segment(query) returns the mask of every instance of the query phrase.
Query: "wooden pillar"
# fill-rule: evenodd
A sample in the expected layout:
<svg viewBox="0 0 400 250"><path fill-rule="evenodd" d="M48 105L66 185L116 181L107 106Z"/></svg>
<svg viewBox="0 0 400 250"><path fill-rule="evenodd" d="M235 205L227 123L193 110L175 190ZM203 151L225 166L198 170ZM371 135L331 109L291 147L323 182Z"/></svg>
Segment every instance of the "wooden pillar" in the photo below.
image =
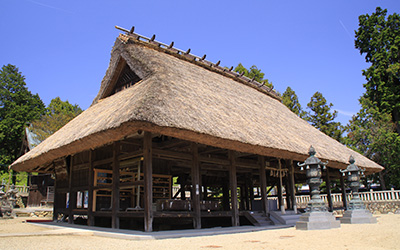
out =
<svg viewBox="0 0 400 250"><path fill-rule="evenodd" d="M237 176L236 163L235 152L230 150L229 149L229 154L228 152L230 162L229 171L229 179L231 195L231 202L232 222L232 226L239 226L239 213L238 206L237 185Z"/></svg>
<svg viewBox="0 0 400 250"><path fill-rule="evenodd" d="M344 180L344 178L342 174L340 172L340 179L342 194L342 199L344 210L347 210L348 208L347 202L346 191Z"/></svg>
<svg viewBox="0 0 400 250"><path fill-rule="evenodd" d="M260 180L261 192L261 196L263 211L264 215L268 215L269 211L268 201L267 197L266 186L267 185L266 180L265 161L265 157L263 156L258 156L258 161L260 168Z"/></svg>
<svg viewBox="0 0 400 250"><path fill-rule="evenodd" d="M204 185L203 188L204 189L201 197L202 200L207 200L208 194L207 185Z"/></svg>
<svg viewBox="0 0 400 250"><path fill-rule="evenodd" d="M222 203L223 201L223 209L224 211L228 211L230 210L229 199L229 182L226 180L225 179L222 185L223 199Z"/></svg>
<svg viewBox="0 0 400 250"><path fill-rule="evenodd" d="M244 203L245 210L250 210L250 205L249 188L249 178L247 173L245 176L244 193L244 197L245 205Z"/></svg>
<svg viewBox="0 0 400 250"><path fill-rule="evenodd" d="M118 141L113 143L113 148L112 179L112 228L119 229L119 218L117 214L119 212L120 204L120 191L119 187L120 181L119 162L120 146L120 142Z"/></svg>
<svg viewBox="0 0 400 250"><path fill-rule="evenodd" d="M152 205L153 201L152 174L152 136L150 132L144 132L143 152L144 158L144 228L147 233L153 231L152 225L153 223L153 216Z"/></svg>
<svg viewBox="0 0 400 250"><path fill-rule="evenodd" d="M329 167L326 167L326 181L327 193L328 207L330 212L333 212L333 205L331 193L331 183L329 173Z"/></svg>
<svg viewBox="0 0 400 250"><path fill-rule="evenodd" d="M253 180L253 176L254 175L250 174L249 181L249 188L250 194L249 192L250 198L250 205L249 210L253 210L254 196L254 189Z"/></svg>
<svg viewBox="0 0 400 250"><path fill-rule="evenodd" d="M93 207L94 197L93 193L94 179L94 170L93 172L94 164L93 166L94 158L94 150L90 150L89 155L89 170L88 197L88 220L87 222L88 226L94 226L94 214Z"/></svg>
<svg viewBox="0 0 400 250"><path fill-rule="evenodd" d="M242 186L238 186L239 190L239 195L238 200L240 200L239 205L239 211L244 210L245 210L245 200L244 195L245 197L244 192L244 187Z"/></svg>
<svg viewBox="0 0 400 250"><path fill-rule="evenodd" d="M289 171L285 177L285 182L286 198L286 207L288 210L292 209L292 203L291 205L292 197L292 191L289 178Z"/></svg>
<svg viewBox="0 0 400 250"><path fill-rule="evenodd" d="M186 175L182 174L179 177L180 184L181 200L186 200L186 191L187 179Z"/></svg>
<svg viewBox="0 0 400 250"><path fill-rule="evenodd" d="M192 158L192 168L191 172L192 176L192 197L191 197L193 204L192 202L194 216L193 217L193 225L195 229L200 229L201 227L201 220L200 199L200 167L199 162L198 145L195 143L191 143Z"/></svg>
<svg viewBox="0 0 400 250"><path fill-rule="evenodd" d="M73 156L68 156L66 159L66 164L67 164L69 169L68 173L69 177L69 190L68 188L69 196L69 201L68 218L68 222L69 224L73 224L74 222L74 210L76 206L76 200L77 198L76 191L73 190L73 185L72 181L73 177Z"/></svg>
<svg viewBox="0 0 400 250"><path fill-rule="evenodd" d="M296 195L295 178L294 168L294 164L292 160L289 161L290 165L289 167L290 171L290 178L292 198L292 206L295 213L297 213Z"/></svg>
<svg viewBox="0 0 400 250"><path fill-rule="evenodd" d="M282 214L285 214L285 207L283 197L283 184L282 173L281 168L282 170L281 161L282 160L278 159L278 163L279 169L278 173L279 177L278 192L278 198L279 202L280 210Z"/></svg>
<svg viewBox="0 0 400 250"><path fill-rule="evenodd" d="M54 183L54 193L53 210L53 221L57 222L58 216L59 202L59 196L57 188L57 177L55 167L54 161L52 164L53 164L55 180ZM28 181L31 177L29 172L28 177Z"/></svg>

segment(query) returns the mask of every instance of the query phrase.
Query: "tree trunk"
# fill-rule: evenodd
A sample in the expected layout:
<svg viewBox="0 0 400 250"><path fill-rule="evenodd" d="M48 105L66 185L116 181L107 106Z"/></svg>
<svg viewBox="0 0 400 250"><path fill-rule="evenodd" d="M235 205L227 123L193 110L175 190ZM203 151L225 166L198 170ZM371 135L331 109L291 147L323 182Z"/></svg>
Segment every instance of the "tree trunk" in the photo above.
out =
<svg viewBox="0 0 400 250"><path fill-rule="evenodd" d="M384 172L386 171L382 171L380 172L379 173L379 177L380 185L382 190L386 190L386 186L384 178L385 173Z"/></svg>

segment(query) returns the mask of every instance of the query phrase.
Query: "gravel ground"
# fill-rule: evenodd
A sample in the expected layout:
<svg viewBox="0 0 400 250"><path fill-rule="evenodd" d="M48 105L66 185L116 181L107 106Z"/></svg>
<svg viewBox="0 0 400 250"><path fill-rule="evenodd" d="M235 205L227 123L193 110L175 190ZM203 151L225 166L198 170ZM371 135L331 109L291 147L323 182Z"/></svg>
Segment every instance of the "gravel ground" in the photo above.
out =
<svg viewBox="0 0 400 250"><path fill-rule="evenodd" d="M50 229L28 224L23 222L25 218L19 218L11 220L0 220L0 249L114 249L149 249L153 250L158 249L186 249L256 249L281 250L292 249L301 250L326 249L355 250L400 249L400 215L396 214L391 214L387 215L379 215L377 224L364 224L354 225L342 224L341 228L328 230L300 231L293 228L261 231L257 232L197 237L156 240L143 240L139 241L118 239L84 235L79 236L67 235L41 236L5 237L4 235L8 233L31 233L48 231Z"/></svg>

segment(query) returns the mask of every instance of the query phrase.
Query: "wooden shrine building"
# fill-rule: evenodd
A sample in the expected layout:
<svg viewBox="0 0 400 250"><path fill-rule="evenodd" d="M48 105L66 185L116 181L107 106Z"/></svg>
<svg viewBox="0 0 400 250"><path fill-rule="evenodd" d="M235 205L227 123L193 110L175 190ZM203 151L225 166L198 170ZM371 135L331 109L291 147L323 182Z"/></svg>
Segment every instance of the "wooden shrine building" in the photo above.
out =
<svg viewBox="0 0 400 250"><path fill-rule="evenodd" d="M316 149L318 158L329 162L329 172L324 173L327 179L340 177L338 169L345 169L350 155L355 157L357 165L366 169L367 173L380 172L382 167L320 132L286 108L273 90L251 79L209 61L173 47L173 43L168 45L155 41L155 37L147 38L127 30L118 37L112 50L110 63L97 96L90 107L54 134L12 164L12 170L55 174L54 219L67 218L69 223L86 223L90 225L151 231L172 228L196 228L218 226L235 226L246 224L243 214L247 211L261 209L268 214L267 186L286 186L288 209L295 206L295 183L305 183L305 175L297 168L297 162L304 162L311 144ZM178 193L172 193L174 182L180 189Z"/></svg>

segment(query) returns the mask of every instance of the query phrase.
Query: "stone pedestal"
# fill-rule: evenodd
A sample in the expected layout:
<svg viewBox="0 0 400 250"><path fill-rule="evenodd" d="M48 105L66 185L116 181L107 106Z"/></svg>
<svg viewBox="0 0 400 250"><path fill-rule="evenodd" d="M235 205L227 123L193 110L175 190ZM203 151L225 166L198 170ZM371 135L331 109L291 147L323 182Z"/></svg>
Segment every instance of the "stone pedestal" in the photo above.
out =
<svg viewBox="0 0 400 250"><path fill-rule="evenodd" d="M301 216L299 220L296 224L296 229L299 230L318 230L335 228L339 228L340 226L340 222L336 220L335 215L334 217L332 213L325 211L315 211L311 212L308 212Z"/></svg>
<svg viewBox="0 0 400 250"><path fill-rule="evenodd" d="M372 216L372 215L369 211L364 209L359 209L361 210L348 210L344 213L342 218L340 220L341 223L352 224L368 224L377 223L377 222L376 218Z"/></svg>

